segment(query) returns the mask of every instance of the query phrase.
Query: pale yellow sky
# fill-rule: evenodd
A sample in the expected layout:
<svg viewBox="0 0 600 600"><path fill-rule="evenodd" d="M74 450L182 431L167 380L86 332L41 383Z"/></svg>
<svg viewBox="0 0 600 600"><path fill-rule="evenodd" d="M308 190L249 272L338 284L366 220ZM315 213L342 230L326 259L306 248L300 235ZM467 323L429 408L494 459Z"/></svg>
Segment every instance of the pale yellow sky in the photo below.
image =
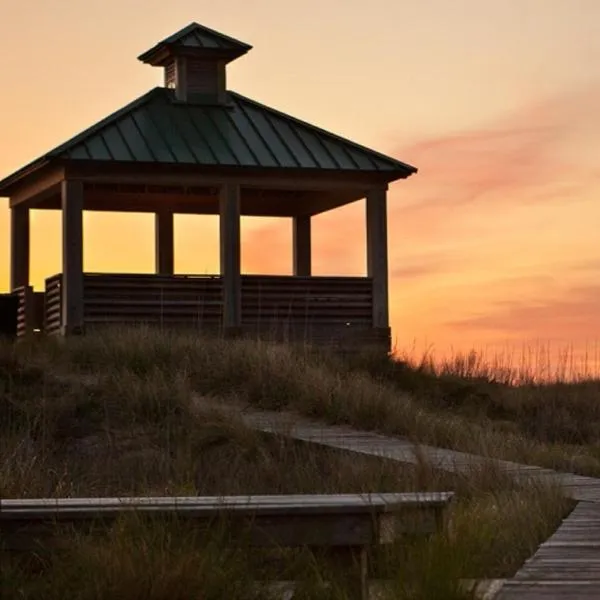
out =
<svg viewBox="0 0 600 600"><path fill-rule="evenodd" d="M600 337L600 252L595 236L599 217L600 167L595 150L600 142L600 3L596 0L422 0L418 2L335 0L265 1L118 0L36 0L0 4L0 45L4 83L0 97L0 178L30 161L161 82L161 71L138 63L136 55L193 20L254 45L253 51L229 66L229 88L418 166L419 175L393 186L390 196L390 257L393 327L400 344L416 339L453 347L551 338L580 344ZM141 215L90 214L85 217L85 269L103 271L151 271L153 262L152 219ZM317 273L362 273L364 269L363 205L355 205L317 218L314 253ZM254 219L244 223L244 267L250 271L290 272L290 223L267 223ZM217 264L217 221L206 217L179 217L176 223L176 269L181 272L214 272ZM59 216L35 211L32 224L32 276L35 286L60 269ZM0 290L8 288L8 209L0 202Z"/></svg>

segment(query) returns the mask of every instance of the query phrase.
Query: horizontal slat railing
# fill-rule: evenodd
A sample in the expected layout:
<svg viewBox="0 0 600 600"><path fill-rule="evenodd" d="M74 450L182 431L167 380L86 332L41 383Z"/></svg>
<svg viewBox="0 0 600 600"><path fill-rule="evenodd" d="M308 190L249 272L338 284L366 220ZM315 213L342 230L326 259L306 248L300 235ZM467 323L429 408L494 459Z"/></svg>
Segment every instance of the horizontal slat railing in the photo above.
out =
<svg viewBox="0 0 600 600"><path fill-rule="evenodd" d="M109 321L163 323L186 322L220 325L222 314L222 282L220 276L180 276L101 274L85 274L84 281L85 323L89 324ZM244 275L242 279L242 326L261 329L284 323L290 327L321 326L354 326L370 328L372 320L372 284L369 278L331 277L288 277Z"/></svg>
<svg viewBox="0 0 600 600"><path fill-rule="evenodd" d="M58 334L61 329L61 298L62 274L57 274L45 280L44 318L44 333L51 335Z"/></svg>
<svg viewBox="0 0 600 600"><path fill-rule="evenodd" d="M222 316L222 284L219 276L180 276L112 274L84 274L84 319L86 327L101 324L127 324L144 323L154 325L197 325L211 327L220 327Z"/></svg>
<svg viewBox="0 0 600 600"><path fill-rule="evenodd" d="M27 333L27 310L29 305L27 301L29 294L33 293L32 286L19 286L13 290L13 294L18 298L17 319L17 337L24 337Z"/></svg>
<svg viewBox="0 0 600 600"><path fill-rule="evenodd" d="M17 336L22 337L26 335L41 331L43 327L43 308L44 294L39 292L34 292L33 286L20 286L12 292L18 297L17 320Z"/></svg>
<svg viewBox="0 0 600 600"><path fill-rule="evenodd" d="M360 351L367 346L388 350L390 346L389 329L373 329L372 324L373 305L372 280L366 277L311 277L243 275L241 280L242 292L242 333L279 341L307 343ZM208 332L221 330L223 309L222 278L217 275L95 274L87 272L84 276L84 323L87 330L94 329L99 326L148 324L154 326L197 328ZM61 330L61 274L46 280L45 329L50 334Z"/></svg>
<svg viewBox="0 0 600 600"><path fill-rule="evenodd" d="M295 277L247 275L242 277L242 324L267 326L278 323L287 324L292 327L305 326L339 326L372 327L372 282L370 278L360 277Z"/></svg>

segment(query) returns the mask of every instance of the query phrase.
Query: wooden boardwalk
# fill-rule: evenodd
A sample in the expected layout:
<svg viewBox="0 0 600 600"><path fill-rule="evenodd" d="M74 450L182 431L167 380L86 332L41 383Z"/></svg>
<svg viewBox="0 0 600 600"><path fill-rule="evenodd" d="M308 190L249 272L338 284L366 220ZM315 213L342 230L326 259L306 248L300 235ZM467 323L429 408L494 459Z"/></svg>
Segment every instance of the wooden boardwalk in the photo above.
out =
<svg viewBox="0 0 600 600"><path fill-rule="evenodd" d="M541 600L556 599L583 600L600 598L600 505L588 502L580 502L559 528L538 550L525 564L515 577L504 584L496 600Z"/></svg>
<svg viewBox="0 0 600 600"><path fill-rule="evenodd" d="M547 540L514 577L503 585L495 600L575 600L600 599L600 479L483 457L467 453L416 444L405 438L386 436L371 432L359 431L348 426L326 425L289 413L246 409L241 412L242 421L252 429L289 436L294 439L363 454L377 456L405 463L415 464L422 460L435 467L448 472L466 472L492 460L504 471L516 478L554 482L561 486L567 496L580 502L564 521L552 537Z"/></svg>
<svg viewBox="0 0 600 600"><path fill-rule="evenodd" d="M241 414L242 421L250 428L261 431L285 435L294 439L363 454L377 456L405 463L414 464L423 461L436 468L449 472L467 472L492 461L502 470L519 479L534 479L555 482L563 488L567 496L577 501L600 502L600 479L568 473L562 473L549 469L489 458L463 452L416 444L406 438L386 436L372 432L359 431L348 426L322 424L291 413L246 409Z"/></svg>

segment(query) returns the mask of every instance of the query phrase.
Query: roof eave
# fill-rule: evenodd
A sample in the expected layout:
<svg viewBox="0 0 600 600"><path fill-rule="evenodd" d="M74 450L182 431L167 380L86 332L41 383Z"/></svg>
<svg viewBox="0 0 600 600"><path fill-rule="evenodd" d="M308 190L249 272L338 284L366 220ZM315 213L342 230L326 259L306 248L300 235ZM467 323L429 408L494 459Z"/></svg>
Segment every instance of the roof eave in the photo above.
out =
<svg viewBox="0 0 600 600"><path fill-rule="evenodd" d="M161 43L142 54L137 57L141 62L154 66L163 66L170 57L177 56L193 56L219 59L223 59L230 62L246 54L252 47L250 46L242 48L233 49L215 48L201 48L183 47L176 44L165 44Z"/></svg>
<svg viewBox="0 0 600 600"><path fill-rule="evenodd" d="M45 167L51 164L57 164L57 160L47 156L44 156L28 164L9 175L0 181L0 196L9 197L17 186L22 183L24 179L38 172Z"/></svg>
<svg viewBox="0 0 600 600"><path fill-rule="evenodd" d="M392 183L397 180L406 179L412 175L417 173L418 169L410 165L406 165L405 167L401 167L397 169L386 171L378 171L378 173L384 173L388 176L386 178L388 183Z"/></svg>

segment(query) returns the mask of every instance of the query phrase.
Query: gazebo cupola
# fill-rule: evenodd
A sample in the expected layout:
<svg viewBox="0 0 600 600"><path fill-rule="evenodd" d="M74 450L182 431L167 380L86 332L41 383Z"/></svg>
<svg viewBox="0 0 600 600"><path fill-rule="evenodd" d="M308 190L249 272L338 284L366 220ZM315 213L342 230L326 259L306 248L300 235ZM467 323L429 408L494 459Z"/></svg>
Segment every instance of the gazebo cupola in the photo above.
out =
<svg viewBox="0 0 600 600"><path fill-rule="evenodd" d="M166 88L174 89L177 100L188 103L209 104L217 104L221 105L226 103L226 65L248 52L251 46L196 23L192 23L182 30L160 42L137 58L144 63L164 68L164 84Z"/></svg>

